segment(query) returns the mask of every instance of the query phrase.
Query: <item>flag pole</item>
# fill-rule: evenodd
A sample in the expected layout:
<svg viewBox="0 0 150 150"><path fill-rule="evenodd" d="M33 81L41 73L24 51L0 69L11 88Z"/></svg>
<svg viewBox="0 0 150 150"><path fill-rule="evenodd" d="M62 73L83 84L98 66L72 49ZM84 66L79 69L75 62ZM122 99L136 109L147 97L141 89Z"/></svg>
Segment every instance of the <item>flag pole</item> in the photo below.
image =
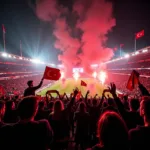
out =
<svg viewBox="0 0 150 150"><path fill-rule="evenodd" d="M121 53L122 49L121 48L121 44L120 47L120 58L122 54Z"/></svg>
<svg viewBox="0 0 150 150"><path fill-rule="evenodd" d="M4 48L4 52L6 52L6 45L5 36L5 32L3 30L3 40Z"/></svg>
<svg viewBox="0 0 150 150"><path fill-rule="evenodd" d="M22 58L22 43L20 39L20 55Z"/></svg>
<svg viewBox="0 0 150 150"><path fill-rule="evenodd" d="M135 35L135 41L134 50L136 53L136 37Z"/></svg>

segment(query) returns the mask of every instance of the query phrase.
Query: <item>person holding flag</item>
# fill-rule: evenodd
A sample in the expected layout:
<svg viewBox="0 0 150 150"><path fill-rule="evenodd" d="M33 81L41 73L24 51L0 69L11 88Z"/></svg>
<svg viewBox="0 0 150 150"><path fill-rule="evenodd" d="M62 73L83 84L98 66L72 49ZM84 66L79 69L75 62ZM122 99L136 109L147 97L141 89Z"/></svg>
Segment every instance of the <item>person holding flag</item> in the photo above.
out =
<svg viewBox="0 0 150 150"><path fill-rule="evenodd" d="M41 87L43 83L44 78L42 78L40 84L37 86L33 86L33 81L31 80L30 79L27 83L28 87L29 88L25 89L24 93L24 97L28 96L32 96L30 95L35 96L35 91Z"/></svg>
<svg viewBox="0 0 150 150"><path fill-rule="evenodd" d="M34 87L33 85L33 81L31 80L27 82L28 87L29 88L25 89L24 94L24 96L28 96L33 95L35 96L35 91L41 87L43 83L44 78L45 79L50 80L59 80L60 76L61 76L60 71L60 70L55 68L51 68L46 66L44 74L42 79L41 80L40 84L39 85Z"/></svg>

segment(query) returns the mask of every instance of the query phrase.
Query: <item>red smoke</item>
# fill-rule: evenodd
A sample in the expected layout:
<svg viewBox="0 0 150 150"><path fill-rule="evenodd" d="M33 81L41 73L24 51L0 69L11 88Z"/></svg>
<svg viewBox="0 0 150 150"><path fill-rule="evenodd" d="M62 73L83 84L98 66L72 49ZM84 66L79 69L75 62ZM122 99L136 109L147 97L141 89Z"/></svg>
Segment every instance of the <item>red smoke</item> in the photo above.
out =
<svg viewBox="0 0 150 150"><path fill-rule="evenodd" d="M64 63L64 66L66 66L68 70L72 69L72 65L73 67L78 61L77 54L78 50L80 47L80 43L78 39L77 38L73 38L71 35L71 30L67 24L66 20L64 19L66 18L61 18L60 20L60 18L56 20L55 28L54 33L54 34L57 39L54 45L55 47L56 48L62 51L63 53L63 54L58 56L58 59Z"/></svg>
<svg viewBox="0 0 150 150"><path fill-rule="evenodd" d="M83 66L85 71L90 71L90 64L100 63L109 60L113 55L113 49L107 48L105 44L107 40L107 35L109 31L111 31L112 27L115 26L115 20L112 16L112 5L110 2L106 2L106 0L75 0L73 8L73 12L68 12L66 7L60 6L56 0L43 0L37 3L37 14L39 18L45 21L49 21L54 24L54 30L53 34L54 34L57 40L54 44L55 47L63 53L57 57L64 65L69 70L79 63ZM72 13L76 13L78 16L77 24L73 27L69 27L66 16ZM79 37L73 37L72 34L75 29L81 30L83 34ZM78 52L80 48L80 54Z"/></svg>

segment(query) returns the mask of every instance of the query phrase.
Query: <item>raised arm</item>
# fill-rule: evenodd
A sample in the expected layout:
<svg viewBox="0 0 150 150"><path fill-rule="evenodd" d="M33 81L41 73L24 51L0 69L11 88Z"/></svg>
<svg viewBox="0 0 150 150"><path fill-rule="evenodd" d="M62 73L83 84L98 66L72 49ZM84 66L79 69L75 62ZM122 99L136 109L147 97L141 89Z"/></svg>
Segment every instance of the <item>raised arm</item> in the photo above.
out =
<svg viewBox="0 0 150 150"><path fill-rule="evenodd" d="M71 111L71 109L75 101L75 99L79 91L77 90L79 89L75 89L74 91L73 98L72 96L71 100L68 105L66 109L64 110L68 111Z"/></svg>
<svg viewBox="0 0 150 150"><path fill-rule="evenodd" d="M39 89L42 85L43 84L43 80L44 80L42 77L41 81L38 86L33 87L35 91L36 90Z"/></svg>
<svg viewBox="0 0 150 150"><path fill-rule="evenodd" d="M116 91L116 85L113 83L111 83L110 90L109 88L111 95L112 93L113 99L114 97L114 102L116 105L118 110L121 114L123 117L125 115L126 111L123 104L119 98L118 97Z"/></svg>

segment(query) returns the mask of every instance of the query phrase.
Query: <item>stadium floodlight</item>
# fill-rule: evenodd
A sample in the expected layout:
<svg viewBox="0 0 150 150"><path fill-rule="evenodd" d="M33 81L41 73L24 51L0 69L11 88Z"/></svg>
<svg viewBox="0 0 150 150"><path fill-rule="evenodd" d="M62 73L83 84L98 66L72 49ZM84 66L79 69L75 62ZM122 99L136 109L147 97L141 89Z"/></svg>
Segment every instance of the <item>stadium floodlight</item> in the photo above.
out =
<svg viewBox="0 0 150 150"><path fill-rule="evenodd" d="M41 64L45 64L45 62L41 62Z"/></svg>
<svg viewBox="0 0 150 150"><path fill-rule="evenodd" d="M145 49L141 52L145 53L148 52L148 51L149 50Z"/></svg>
<svg viewBox="0 0 150 150"><path fill-rule="evenodd" d="M53 67L55 67L55 64L49 64Z"/></svg>
<svg viewBox="0 0 150 150"><path fill-rule="evenodd" d="M130 56L131 55L127 54L126 53L125 58L129 58Z"/></svg>
<svg viewBox="0 0 150 150"><path fill-rule="evenodd" d="M32 59L31 61L34 63L39 64L37 63L41 63L41 61L37 59Z"/></svg>
<svg viewBox="0 0 150 150"><path fill-rule="evenodd" d="M24 58L20 57L18 58L22 60Z"/></svg>
<svg viewBox="0 0 150 150"><path fill-rule="evenodd" d="M3 58L4 57L8 57L8 54L6 53L2 53Z"/></svg>
<svg viewBox="0 0 150 150"><path fill-rule="evenodd" d="M8 57L11 58L12 57L9 53Z"/></svg>
<svg viewBox="0 0 150 150"><path fill-rule="evenodd" d="M138 55L139 54L138 50L136 53L135 51L135 55Z"/></svg>

